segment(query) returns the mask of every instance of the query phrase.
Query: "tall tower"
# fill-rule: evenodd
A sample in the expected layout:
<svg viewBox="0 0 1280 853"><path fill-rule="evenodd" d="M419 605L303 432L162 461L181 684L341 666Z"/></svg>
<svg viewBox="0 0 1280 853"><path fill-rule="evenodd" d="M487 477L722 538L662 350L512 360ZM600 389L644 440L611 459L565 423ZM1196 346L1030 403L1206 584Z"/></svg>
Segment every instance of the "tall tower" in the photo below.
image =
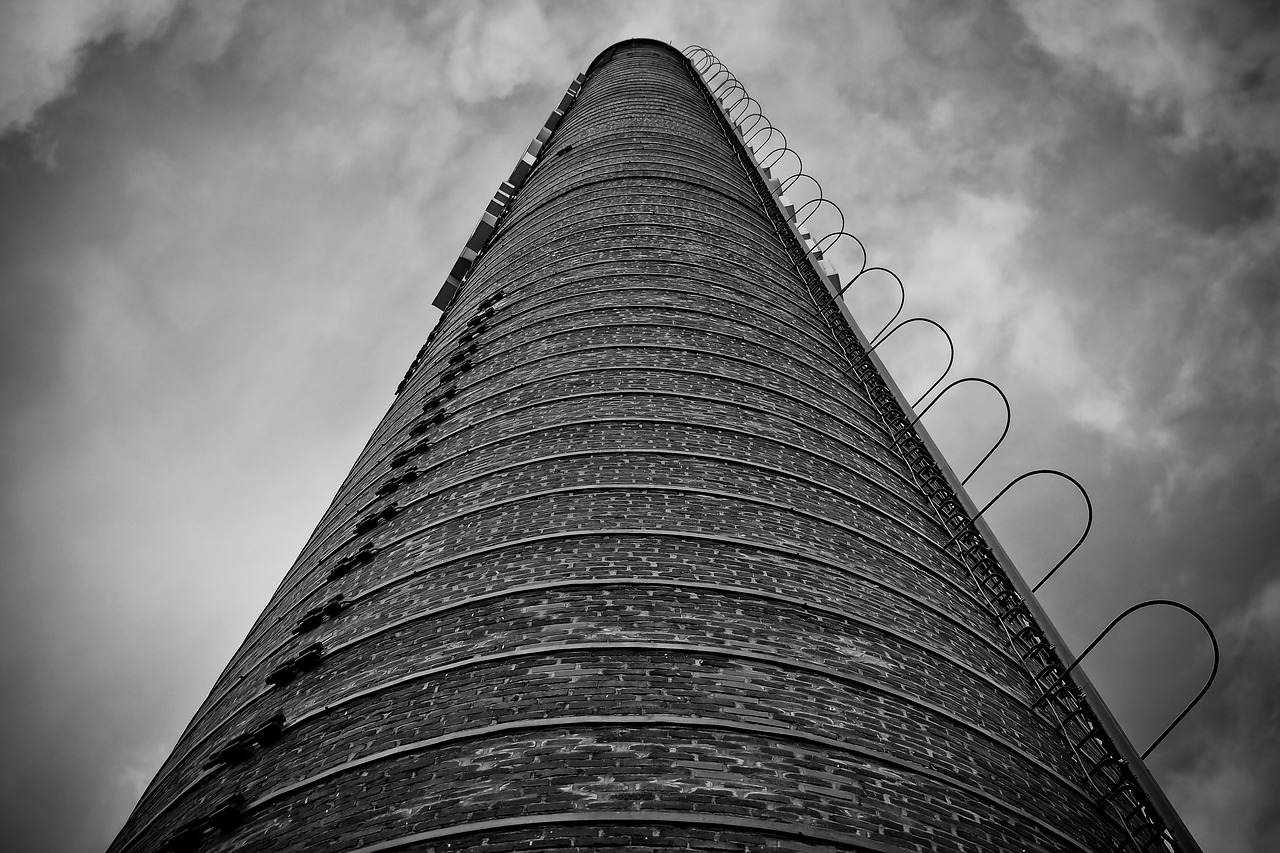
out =
<svg viewBox="0 0 1280 853"><path fill-rule="evenodd" d="M1021 584L1000 568L953 479L905 419L900 402L759 168L690 62L665 44L640 39L611 46L576 80L490 206L437 300L446 311L306 547L130 816L111 851L377 851L638 849L940 851L1164 851L1194 847L1087 689L1063 674L1051 630Z"/></svg>

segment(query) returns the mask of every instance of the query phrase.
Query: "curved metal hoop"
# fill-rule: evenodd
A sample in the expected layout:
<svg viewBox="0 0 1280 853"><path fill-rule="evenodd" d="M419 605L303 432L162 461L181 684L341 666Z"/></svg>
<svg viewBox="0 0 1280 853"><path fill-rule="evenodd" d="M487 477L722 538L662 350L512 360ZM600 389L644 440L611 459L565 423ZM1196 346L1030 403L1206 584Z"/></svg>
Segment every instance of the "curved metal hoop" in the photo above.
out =
<svg viewBox="0 0 1280 853"><path fill-rule="evenodd" d="M717 96L722 99L727 99L730 94L736 89L741 93L737 99L731 105L726 103L724 107L727 113L745 98L750 97L742 83L736 77L732 77L728 90Z"/></svg>
<svg viewBox="0 0 1280 853"><path fill-rule="evenodd" d="M727 67L723 64L713 52L706 50L704 56L705 64L697 69L699 74L705 75L711 72L712 68L718 66L727 71ZM718 75L720 72L716 70L715 74Z"/></svg>
<svg viewBox="0 0 1280 853"><path fill-rule="evenodd" d="M789 152L796 158L798 166L798 171L803 171L803 161L799 154L790 147L784 134L779 129L778 134L784 138L781 147L773 150L759 161L759 165L763 168L768 169L772 169L780 161L782 156Z"/></svg>
<svg viewBox="0 0 1280 853"><path fill-rule="evenodd" d="M991 387L1000 395L1006 410L1006 421L1000 436L993 445L975 466L961 481L961 485L965 484L982 466L991 456L1001 444L1008 434L1011 423L1011 408L1008 398L999 386L989 380L979 377L966 377L954 381L945 386L923 410L902 429L900 433L912 427L952 388L965 382L977 382Z"/></svg>
<svg viewBox="0 0 1280 853"><path fill-rule="evenodd" d="M821 185L816 179L804 172L798 172L794 175L789 177L784 181L780 183L778 188L770 194L775 196L785 193L789 187L801 178L806 178L813 182L818 188L819 196L823 195Z"/></svg>
<svg viewBox="0 0 1280 853"><path fill-rule="evenodd" d="M1216 636L1207 621L1196 611L1183 603L1167 599L1151 599L1129 607L1114 618L1111 622L1085 649L1069 666L1058 681L1048 689L1055 689L1081 662L1090 651L1121 621L1130 614L1142 608L1159 605L1171 606L1189 613L1201 624L1211 641L1214 657L1211 673L1202 688L1184 709L1139 757L1144 760L1184 718L1208 691L1214 680L1219 667L1220 651Z"/></svg>
<svg viewBox="0 0 1280 853"><path fill-rule="evenodd" d="M704 82L713 98L725 99L736 89L741 93L733 102L722 105L728 118L734 123L739 123L747 117L746 109L754 103L758 111L750 116L757 118L748 129L742 129L743 134L749 129L751 134L743 139L744 143L750 148L753 139L762 131L768 129L768 134L761 146L768 145L775 133L782 137L782 146L770 152L758 160L761 167L768 169L774 167L788 151L796 158L799 172L803 172L803 161L798 152L790 148L785 133L773 125L764 114L760 103L752 97L738 78L709 50L699 45L691 45L683 51L688 57L691 50L702 54L695 68L704 78ZM732 112L745 102L746 106L741 117L735 118ZM726 76L712 89L712 85L722 73ZM765 127L759 127L762 120Z"/></svg>
<svg viewBox="0 0 1280 853"><path fill-rule="evenodd" d="M705 56L707 63L700 73L709 73L713 67L718 67L728 73L727 68L712 51L707 50ZM721 71L716 71L717 76Z"/></svg>
<svg viewBox="0 0 1280 853"><path fill-rule="evenodd" d="M698 51L701 55L694 69L700 74L706 75L714 66L718 69L705 81L710 89L711 82L722 73L727 75L727 79L719 84L715 90L710 90L713 96L730 80L735 81L745 94L745 89L732 72L711 50L700 45L695 44L687 46L682 53L692 61L689 51Z"/></svg>
<svg viewBox="0 0 1280 853"><path fill-rule="evenodd" d="M692 45L684 50L684 52L698 74L702 74L711 63L711 59L715 56L710 51L697 45ZM691 50L701 51L701 55L696 57L688 52Z"/></svg>
<svg viewBox="0 0 1280 853"><path fill-rule="evenodd" d="M735 79L731 71L718 58L712 57L713 63L706 69L702 72L707 86L713 97L715 96L715 91L726 82L731 79ZM722 74L726 75L726 80L720 83L716 90L711 90L711 84ZM712 68L716 69L712 73Z"/></svg>
<svg viewBox="0 0 1280 853"><path fill-rule="evenodd" d="M718 77L722 72L726 78L720 82L712 92L713 96L717 94L721 88L733 81L738 81L736 75L717 57L714 62L718 70L714 73Z"/></svg>
<svg viewBox="0 0 1280 853"><path fill-rule="evenodd" d="M758 109L756 113L745 113L739 123L740 132L745 135L748 131L755 131L762 120L768 125L768 121L763 112ZM744 126L747 119L753 119L749 128ZM759 107L759 103L753 98L750 100Z"/></svg>
<svg viewBox="0 0 1280 853"><path fill-rule="evenodd" d="M733 109L745 98L751 98L745 87L732 71L710 50L699 45L691 45L683 51L687 57L690 50L698 50L703 56L694 67L698 74L704 76L704 82L713 98L726 98L736 87L741 93L733 103L725 105L726 113ZM721 81L712 90L711 86L722 73L726 78ZM726 85L730 86L722 95L721 91Z"/></svg>
<svg viewBox="0 0 1280 853"><path fill-rule="evenodd" d="M943 547L952 543L964 532L973 527L982 515L1018 482L1038 474L1049 474L1065 479L1076 487L1086 501L1087 517L1085 528L1075 543L1057 563L1031 589L1032 594L1037 592L1054 574L1081 546L1090 531L1093 518L1092 504L1087 492L1078 480L1056 469L1037 469L1019 475L998 492L970 521L962 530L953 535Z"/></svg>
<svg viewBox="0 0 1280 853"><path fill-rule="evenodd" d="M754 127L753 131L750 136L744 137L744 144L750 148L753 139L761 132L768 130L769 134L761 144L763 146L768 144L774 133L782 135L785 143L785 135L770 122L762 113L761 116L764 122L764 127Z"/></svg>
<svg viewBox="0 0 1280 853"><path fill-rule="evenodd" d="M896 281L900 289L900 301L896 311L877 332L875 336L870 339L873 345L877 345L885 331L901 314L905 306L905 286L895 272L883 267L865 267L866 257L865 247L857 237L850 234L863 250L863 269L842 287L837 295L842 296L855 282L865 274L878 271L886 273Z"/></svg>
<svg viewBox="0 0 1280 853"><path fill-rule="evenodd" d="M762 105L750 95L743 84L711 50L698 44L690 44L682 52L692 63L713 97L725 99L736 89L741 92L733 102L724 104L725 113L732 123L737 124L745 145L751 149L754 138L767 130L761 149L769 145L775 133L783 139L780 146L757 158L757 163L762 169L773 170L788 152L797 160L797 172L782 181L772 195L782 195L801 178L808 178L818 188L818 197L805 202L795 212L796 218L812 205L813 209L796 222L801 227L818 211L824 201L834 207L840 217L840 227L821 238L806 253L806 258L815 251L824 252L823 244L833 237L832 246L843 236L851 237L858 245L862 254L861 269L839 290L840 297L864 274L875 271L887 272L899 285L900 299L898 308L872 339L871 351L905 324L916 321L929 322L943 332L950 350L948 364L942 375L912 404L913 408L929 395L945 378L954 362L955 348L949 333L939 324L926 318L913 318L889 329L904 309L906 294L902 280L892 271L882 267L867 268L868 252L860 239L845 230L847 220L840 206L826 197L821 182L804 171L803 159L790 145L786 135L764 115ZM1007 434L1010 418L1007 397L1005 431L995 445L962 482L966 482L996 449ZM749 127L742 126L748 117L754 119ZM741 106L741 112L736 118L733 112ZM754 103L756 113L747 112ZM724 79L716 82L723 73Z"/></svg>
<svg viewBox="0 0 1280 853"><path fill-rule="evenodd" d="M724 73L727 75L725 80L721 81L712 92L713 97L720 98L727 97L728 93L733 91L733 86L736 86L745 93L745 88L739 79L721 62L720 66L724 69ZM724 88L727 84L730 88L722 94L720 90Z"/></svg>
<svg viewBox="0 0 1280 853"><path fill-rule="evenodd" d="M950 352L947 365L943 372L938 378L916 401L911 404L912 409L930 394L945 378L954 362L955 351L954 344L948 332L937 322L929 318L915 317L903 321L894 327L882 338L874 342L867 351L867 356L893 335L896 331L913 322L925 322L939 329L943 334L948 344Z"/></svg>
<svg viewBox="0 0 1280 853"><path fill-rule="evenodd" d="M701 45L691 44L685 48L682 52L694 65L695 69L700 71L698 64L704 62L711 53L711 51ZM701 54L695 58L692 52Z"/></svg>
<svg viewBox="0 0 1280 853"><path fill-rule="evenodd" d="M862 255L862 260L860 266L860 272L854 276L854 280L866 270L867 253L864 245L856 236L849 232L841 230L828 233L814 243L813 247L806 253L806 257L813 252L826 253L838 242L841 237L847 237L854 240L860 248ZM836 295L843 295L850 285L846 284ZM832 237L836 238L824 248L823 244Z"/></svg>
<svg viewBox="0 0 1280 853"><path fill-rule="evenodd" d="M797 221L797 226L803 226L808 219L817 212L823 202L835 208L840 217L840 223L839 230L843 231L845 227L846 223L845 217L841 208L834 202L824 197L821 193L822 189L820 184L818 184L820 193L819 197L810 200L804 203L796 212L797 217L811 204L816 205L813 210L806 214L804 218Z"/></svg>
<svg viewBox="0 0 1280 853"><path fill-rule="evenodd" d="M743 140L749 146L758 133L767 128L769 133L762 145L767 145L775 132L783 138L783 147L770 152L765 158L773 158L769 163L759 162L762 167L771 168L788 152L796 157L800 171L803 171L803 162L798 153L789 147L785 133L773 125L763 113L762 105L752 97L741 82L715 54L706 48L696 44L686 47L683 53L692 60L691 51L701 54L694 69L703 77L712 98L725 98L736 89L741 93L731 104L724 104L725 112L732 122L738 123L746 117L745 107L742 117L733 118L733 110L745 102L754 103L757 109L754 115L759 117L751 126L751 135ZM722 73L726 78L711 88ZM758 127L762 119L766 127Z"/></svg>
<svg viewBox="0 0 1280 853"><path fill-rule="evenodd" d="M733 108L726 111L732 121L740 127L744 117L759 116L763 116L761 106L757 100L749 95L747 95L734 104ZM743 114L735 118L732 114L732 109L736 109L740 105L745 103L747 108L744 108ZM745 110L753 104L757 107L757 113L746 116Z"/></svg>

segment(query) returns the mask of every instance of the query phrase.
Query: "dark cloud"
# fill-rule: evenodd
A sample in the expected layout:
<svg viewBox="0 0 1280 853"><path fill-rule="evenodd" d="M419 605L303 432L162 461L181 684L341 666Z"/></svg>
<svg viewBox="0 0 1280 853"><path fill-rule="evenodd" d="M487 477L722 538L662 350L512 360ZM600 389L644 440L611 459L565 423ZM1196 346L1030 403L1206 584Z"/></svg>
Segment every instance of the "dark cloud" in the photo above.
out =
<svg viewBox="0 0 1280 853"><path fill-rule="evenodd" d="M1186 815L1192 829L1204 840L1206 849L1220 849L1228 852L1269 850L1280 831L1280 812L1275 807L1274 792L1280 788L1280 769L1265 746L1280 737L1280 708L1274 699L1280 692L1274 650L1280 639L1280 589L1273 580L1280 575L1280 564L1268 554L1271 584L1255 592L1251 606L1221 627L1224 662L1218 683L1170 746L1158 759L1156 767L1168 781L1169 794L1193 804ZM1212 846L1215 839L1223 842L1216 848Z"/></svg>
<svg viewBox="0 0 1280 853"><path fill-rule="evenodd" d="M1090 216L1118 213L1134 207L1147 207L1152 213L1198 231L1238 228L1271 218L1275 212L1275 197L1279 173L1276 156L1267 150L1241 151L1214 140L1192 147L1178 144L1183 130L1177 114L1136 113L1127 100L1105 89L1079 108L1085 112L1072 123L1078 134L1061 140L1058 149L1044 157L1048 171L1043 191L1047 203L1060 203Z"/></svg>
<svg viewBox="0 0 1280 853"><path fill-rule="evenodd" d="M57 208L56 195L58 180L39 166L31 134L12 134L0 138L0 192L8 202L0 213L0 258L3 264L0 280L3 302L0 318L0 395L5 412L25 412L50 388L62 366L57 342L64 330L65 307L61 294L45 274L26 259L23 248L35 242Z"/></svg>
<svg viewBox="0 0 1280 853"><path fill-rule="evenodd" d="M1280 760L1259 745L1274 740L1279 697L1275 519L1280 513L1280 318L1277 307L1277 22L1273 4L1132 2L1125 4L484 3L480 4L121 3L114 17L68 2L57 29L28 16L28 47L6 52L16 28L0 16L0 72L18 55L56 72L0 86L12 128L0 138L0 237L6 448L3 675L24 702L4 705L3 833L15 850L101 850L303 542L435 318L429 299L492 191L569 79L609 42L636 34L709 45L730 64L793 143L878 262L900 271L910 291L907 312L941 319L958 341L957 375L997 378L1013 400L1011 437L971 483L979 504L1029 467L1059 466L1086 483L1095 505L1094 533L1041 594L1071 647L1078 650L1122 608L1147 596L1172 596L1200 607L1224 636L1223 682L1152 757L1151 766L1208 850L1243 853L1280 846L1274 797ZM1175 713L1205 669L1204 642L1174 613L1124 624L1087 667L1141 748ZM989 517L1021 568L1034 581L1068 548L1084 522L1080 500L1060 481L1020 485ZM939 404L927 421L962 469L1000 428L991 396L970 392ZM904 382L927 386L938 369L937 339L903 333L885 351ZM877 328L897 296L886 280L858 295Z"/></svg>

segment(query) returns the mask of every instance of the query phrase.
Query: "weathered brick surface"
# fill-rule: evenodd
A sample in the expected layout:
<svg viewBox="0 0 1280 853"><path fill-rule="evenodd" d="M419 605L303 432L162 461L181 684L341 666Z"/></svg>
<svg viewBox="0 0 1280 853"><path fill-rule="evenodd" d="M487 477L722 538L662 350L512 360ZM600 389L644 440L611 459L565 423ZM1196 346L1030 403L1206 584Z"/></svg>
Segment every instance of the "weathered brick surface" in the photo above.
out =
<svg viewBox="0 0 1280 853"><path fill-rule="evenodd" d="M664 46L635 42L594 65L577 100L551 138L307 545L111 849L157 851L185 827L199 827L193 849L234 851L373 850L650 850L1089 851L1119 849L1122 831L1099 809L1065 740L1033 703L1037 693L962 565L943 548L947 538L799 271L775 218L684 60ZM240 819L216 827L200 824L234 796ZM283 713L283 734L263 724Z"/></svg>

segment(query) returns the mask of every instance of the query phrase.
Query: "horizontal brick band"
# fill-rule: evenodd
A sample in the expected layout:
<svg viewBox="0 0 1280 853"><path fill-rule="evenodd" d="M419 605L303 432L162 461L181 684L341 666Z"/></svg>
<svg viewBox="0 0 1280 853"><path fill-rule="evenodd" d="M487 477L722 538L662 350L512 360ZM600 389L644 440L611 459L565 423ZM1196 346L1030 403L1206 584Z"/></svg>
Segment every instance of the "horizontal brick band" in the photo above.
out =
<svg viewBox="0 0 1280 853"><path fill-rule="evenodd" d="M882 843L851 834L836 833L795 823L784 823L726 815L711 815L653 810L637 811L601 811L590 812L544 813L534 816L512 817L473 822L404 836L400 838L347 850L362 853L378 853L455 837L519 828L575 824L624 825L628 824L689 825L703 828L741 830L834 845L843 849L881 853L912 853L905 848Z"/></svg>
<svg viewBox="0 0 1280 853"><path fill-rule="evenodd" d="M436 571L441 565L505 550L525 544L545 541L583 538L602 535L624 534L680 539L701 539L756 548L763 551L780 551L789 555L796 552L763 545L756 542L728 537L692 534L678 531L663 531L643 529L576 531L560 534L550 534L499 543L494 545L451 556L445 560L419 567L384 580L380 586L385 588L413 577ZM210 698L192 722L192 727L196 727L203 716L212 713L222 696ZM263 690L228 714L229 718L239 716L248 703L268 694L270 690ZM872 582L878 581L854 569L829 564L834 569L863 577ZM1005 654L996 646L990 645L990 641L975 635L978 639L988 644L994 653ZM212 735L212 731L207 733L188 748L193 749ZM910 597L905 591L886 586L897 594ZM819 562L823 562L811 556L795 554L804 559ZM247 666L260 665L268 658L264 657ZM963 628L967 634L969 629L959 622L954 622L958 628ZM1029 701L1023 697L1018 700L1029 707ZM329 651L334 654L340 647L333 647Z"/></svg>
<svg viewBox="0 0 1280 853"><path fill-rule="evenodd" d="M617 341L608 343L591 344L544 354L546 358L563 357L598 351L604 353L638 349L672 352L686 352L701 356L713 357L747 365L756 370L774 370L759 365L742 355L733 354L724 350L711 350L689 344L654 343L646 344ZM558 330L527 342L527 346L548 346L559 339L579 337L591 337L602 334L616 335L637 332L642 329L666 330L678 328L670 325L625 323L590 325L578 329ZM380 460L379 453L386 449L408 422L421 416L417 398L404 405L396 417L389 417L377 428L370 450L364 455L367 460ZM854 402L844 401L840 403L864 417L868 416L857 408L862 401L854 394ZM698 336L712 339L720 338L731 344L734 339L722 333L703 332ZM375 467L367 464L360 467L357 479L364 479ZM771 354L784 359L790 357L775 350L768 350ZM806 385L811 384L800 377L794 380ZM860 455L867 456L866 450L859 450ZM436 389L432 388L426 393L432 393Z"/></svg>
<svg viewBox="0 0 1280 853"><path fill-rule="evenodd" d="M524 333L539 325L559 322L573 328L588 324L571 320L581 315L598 313L605 310L647 312L672 320L678 317L685 321L679 325L690 332L717 331L716 323L726 324L746 340L758 345L762 340L761 335L807 353L837 376L847 376L852 364L811 332L801 333L793 325L774 319L775 327L760 324L760 317L749 315L736 316L670 303L669 296L673 293L684 293L732 305L741 305L725 298L679 290L675 288L638 285L629 287L613 287L614 291L630 291L654 294L651 302L636 301L625 303L603 300L598 304L570 310L568 306L584 304L583 292L549 298L527 307L516 331ZM596 266L616 266L616 260L601 260ZM577 267L582 269L592 265L584 262ZM607 295L587 291L587 296ZM576 284L583 279L575 279L565 284Z"/></svg>
<svg viewBox="0 0 1280 853"><path fill-rule="evenodd" d="M472 429L490 420L505 417L529 408L546 405L553 402L611 395L646 394L675 400L709 402L792 423L810 431L820 432L816 426L791 415L740 400L708 394L670 391L659 388L638 389L622 387L571 393L550 394L531 402L513 405L501 411L483 415L471 423L455 428L444 437L466 429ZM675 368L614 367L570 371L554 374L554 378L562 379L567 377L602 373L623 374L645 371L682 375L699 376L709 380L732 381L736 384L786 397L783 393L748 382L702 371L682 370ZM901 478L904 474L892 465L892 450L884 445L876 444L885 455L870 455L864 450L860 454ZM823 419L847 428L854 433L870 438L862 427L821 412ZM836 438L853 452L859 446L842 438ZM389 446L392 451L404 448L405 436L401 435L401 443ZM787 398L791 401L806 405L801 399ZM476 403L463 404L470 407Z"/></svg>
<svg viewBox="0 0 1280 853"><path fill-rule="evenodd" d="M899 511L909 514L914 520L901 522L927 539L941 535L942 528L937 521L903 499L901 495L879 481L866 476L866 472L813 450L723 426L670 419L649 419L634 417L582 419L555 422L542 426L508 433L502 438L471 442L466 451L455 451L418 467L419 480L430 484L429 492L434 495L444 492L457 483L441 484L433 480L439 469L452 463L474 458L475 451L484 448L507 447L522 438L579 425L596 424L660 424L665 427L677 425L709 433L749 436L755 441L785 449L789 453L801 455L821 466L829 466L866 484L876 495ZM603 447L582 452L608 452L663 453L700 458L719 459L748 468L775 472L802 481L814 483L850 499L856 499L854 493L821 483L796 471L745 458L745 454L732 457L670 450L659 446L649 447L638 445L632 447ZM360 499L370 500L368 491L383 480L371 478L354 483L346 498L334 506L337 511L352 506ZM310 554L344 528L333 524L323 524L318 527L299 564L310 558ZM472 473L471 479L498 473L511 466L495 466ZM950 550L940 549L946 560L955 560ZM921 522L932 528L932 534L920 528ZM767 455L756 453L756 459L770 459ZM867 458L865 453L856 453L855 457Z"/></svg>
<svg viewBox="0 0 1280 853"><path fill-rule="evenodd" d="M464 453L473 454L480 450L503 443L517 440L524 436L579 425L602 424L645 423L668 425L681 422L630 417L626 418L594 418L562 421L519 432L512 433L484 444L473 445ZM757 441L773 442L780 446L799 453L810 454L820 461L846 469L847 473L857 475L841 462L794 445L789 445L751 433L724 425L702 424L689 422L685 425L701 429L748 437ZM327 535L318 539L314 537L295 563L295 568L282 582L277 593L277 597L297 585L305 574L298 574L297 570L309 561L314 550L327 539ZM429 469L460 457L465 454L460 453L433 463ZM255 624L255 630L271 613L270 605ZM896 493L883 486L886 498L896 497ZM319 558L322 562L331 558L336 551ZM947 560L955 560L949 551L943 554ZM232 660L237 661L245 649L243 647ZM345 504L335 503L335 511L340 511ZM873 485L880 486L879 481L868 480ZM321 525L316 532L322 532L325 525ZM255 633L251 629L250 638Z"/></svg>
<svg viewBox="0 0 1280 853"><path fill-rule="evenodd" d="M902 472L895 471L882 460L858 452L858 446L822 432L812 425L779 413L748 405L729 399L652 389L629 389L623 388L547 396L535 401L510 407L503 411L487 415L473 422L445 433L437 439L437 443L456 438L460 433L474 431L491 423L556 404L603 398L614 398L623 399L637 397L663 398L671 401L708 403L730 409L762 414L827 439L838 442L852 454L871 459L886 471L899 477L903 477ZM394 444L388 452L405 449L413 442ZM314 547L309 545L306 552L309 556Z"/></svg>
<svg viewBox="0 0 1280 853"><path fill-rule="evenodd" d="M518 253L526 247L538 244L538 238L555 239L565 235L580 233L593 227L607 227L612 217L635 216L660 212L669 218L659 222L636 219L636 225L667 225L673 222L705 234L709 225L721 224L721 230L736 229L768 239L776 236L766 223L746 222L722 214L724 201L736 208L748 208L753 200L715 191L706 198L655 192L653 183L645 182L644 195L628 193L624 196L617 191L627 186L614 176L566 187L546 200L539 212L555 222L557 216L581 205L583 195L591 195L593 190L609 188L613 191L602 191L605 203L593 198L591 215L572 218L548 229L541 221L513 219L504 230L502 242L490 248L492 264ZM774 260L787 266L792 265L781 245L760 245L761 252L773 253ZM690 182L674 179L668 182L674 187L691 186ZM695 217L678 216L682 212L699 214ZM665 198L661 205L648 199ZM702 208L691 205L700 201L706 202Z"/></svg>
<svg viewBox="0 0 1280 853"><path fill-rule="evenodd" d="M590 643L539 644L447 663L405 675L394 680L369 687L343 697L340 701L296 713L288 722L291 729L319 716L335 711L379 693L417 681L444 677L462 670L520 658L547 657L568 653L617 652L624 650L643 652L672 651L730 660L761 662L785 669L800 669L861 688L880 692L952 720L955 724L1012 753L1056 780L1067 792L1087 798L1083 790L1001 736L954 715L941 707L865 678L839 672L830 668L806 665L788 658L745 650L685 643L609 643ZM202 774L185 787L177 796L158 811L162 814L171 809L198 785L217 773L211 770ZM289 786L290 790L312 784L328 774ZM535 719L519 725L537 726L543 724ZM743 730L752 731L761 727L754 724ZM447 742L451 737L441 737L434 742Z"/></svg>
<svg viewBox="0 0 1280 853"><path fill-rule="evenodd" d="M442 483L430 482L431 471L448 460L436 462L419 471L418 479L432 484L421 493L412 495L397 505L402 509L440 496L469 483L520 470L541 463L574 459L593 460L625 455L664 457L680 460L692 460L718 463L726 467L748 469L776 477L778 482L795 482L827 494L850 507L866 511L919 537L921 544L932 549L937 557L954 566L959 576L964 570L953 553L931 536L941 539L940 530L927 531L872 501L800 473L761 462L741 458L699 452L640 446L622 446L585 449L523 458L519 461L487 467L461 478ZM706 489L701 491L706 494L737 494Z"/></svg>
<svg viewBox="0 0 1280 853"><path fill-rule="evenodd" d="M844 742L794 729L766 725L748 726L737 721L715 718L672 715L619 715L556 717L492 725L464 731L454 732L424 741L403 745L344 763L309 778L262 795L248 804L247 809L260 808L275 800L315 785L331 777L375 763L394 759L408 753L431 749L447 743L486 737L501 733L552 728L570 728L630 726L645 727L669 726L690 729L722 729L747 733L776 740L791 740L851 753L882 764L939 781L950 787L995 806L1008 814L1034 824L1047 834L1084 853L1092 853L1076 839L1062 832L1051 824L1010 803L988 793L981 788L914 763L901 760L889 755L859 748ZM716 814L706 816L715 821L736 816ZM1073 787L1074 792L1087 799L1083 791ZM647 815L653 812L642 811L631 814ZM451 827L436 831L449 831Z"/></svg>
<svg viewBox="0 0 1280 853"><path fill-rule="evenodd" d="M853 404L840 401L847 415L838 416L833 412L808 403L805 398L743 378L710 371L668 366L659 361L648 364L625 364L615 360L604 365L538 375L540 382L607 370L611 372L636 371L644 370L698 376L746 385L786 397L861 433L877 446L884 456L876 458L880 465L895 452L886 440L875 433L885 431L883 425L868 412ZM499 400L513 389L496 384L495 380L507 374L531 368L536 364L581 353L599 352L603 354L616 354L629 349L655 349L690 352L748 365L757 371L762 369L744 359L690 347L667 346L663 347L645 347L635 344L603 345L541 355L483 374L481 381L485 386L494 386L486 396L454 402L451 413L456 416L469 408ZM409 405L405 417L394 422L392 426L402 430L422 414ZM486 362L547 339L539 338L518 346L485 355ZM790 376L791 385L815 390L805 379ZM388 442L374 447L379 451L393 445ZM478 384L473 381L464 391ZM476 367L478 375L480 370L481 361Z"/></svg>
<svg viewBox="0 0 1280 853"><path fill-rule="evenodd" d="M526 492L500 501L495 501L446 516L427 525L399 531L396 535L378 540L377 548L385 550L450 522L500 507L548 496L592 492L603 493L625 489L638 493L661 492L715 497L778 510L839 529L857 540L868 543L902 560L917 570L937 577L959 596L972 604L977 612L988 612L985 602L978 598L971 589L921 561L920 556L863 528L856 528L837 519L828 518L792 506L747 495L704 488L694 488L669 485L658 486L641 482L574 486ZM676 529L634 528L634 530L679 537L706 538L770 550L778 548L767 543L714 533L707 533L695 530L681 531ZM830 563L818 554L788 547L780 549L808 560ZM498 545L528 540L518 538Z"/></svg>
<svg viewBox="0 0 1280 853"><path fill-rule="evenodd" d="M651 278L669 278L673 281L660 286L625 284L626 276L603 273L596 277L572 279L546 289L551 293L562 287L574 289L569 295L554 297L526 307L540 311L562 304L567 307L581 304L582 296L607 291L614 294L631 292L654 294L654 302L609 303L573 313L591 313L608 308L643 310L680 308L720 320L722 315L686 307L672 302L672 295L693 300L718 299L732 305L737 300L752 298L724 284L710 284L701 292L680 285L685 279L672 273L651 276ZM869 405L869 401L859 383L850 380L848 364L836 364L820 359L802 359L801 354L816 358L815 352L796 340L737 318L733 321L766 334L772 341L767 343L759 338L748 339L739 334L710 326L627 320L626 327L649 326L668 329L685 335L727 337L737 346L778 354L785 360L834 384L820 395L824 397L831 392L848 394ZM564 311L548 311L545 317L529 317L529 322L516 324L494 317L485 336L487 344L518 336L525 336L538 325L561 322L566 315ZM519 347L565 334L608 328L604 324L585 322L529 337L519 342ZM417 370L412 383L405 388L411 395L420 387L439 375L429 370ZM440 338L428 355L445 352L458 343L447 335ZM733 298L716 296L708 292L714 289L728 291ZM460 333L464 327L460 326L454 333Z"/></svg>

